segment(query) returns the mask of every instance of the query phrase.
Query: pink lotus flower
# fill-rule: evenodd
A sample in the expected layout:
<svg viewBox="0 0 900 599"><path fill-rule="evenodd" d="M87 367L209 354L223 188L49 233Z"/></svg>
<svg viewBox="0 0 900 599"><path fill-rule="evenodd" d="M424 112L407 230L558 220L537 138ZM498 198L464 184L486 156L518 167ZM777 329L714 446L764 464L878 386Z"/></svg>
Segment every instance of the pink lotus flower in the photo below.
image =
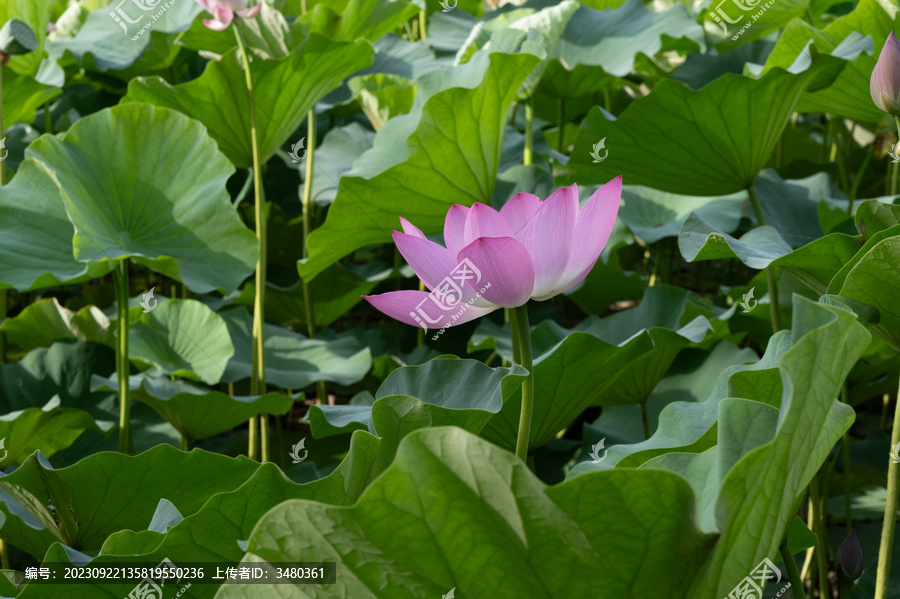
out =
<svg viewBox="0 0 900 599"><path fill-rule="evenodd" d="M216 31L221 31L227 28L233 20L235 13L240 17L250 19L255 18L261 10L262 2L248 9L247 6L250 0L195 0L215 17L213 20L203 20L204 25L210 29Z"/></svg>
<svg viewBox="0 0 900 599"><path fill-rule="evenodd" d="M609 237L616 219L622 192L621 177L617 177L598 190L580 210L577 185L559 189L543 201L531 194L519 193L508 201L499 212L484 204L476 203L470 208L458 204L451 207L446 216L444 231L445 247L428 240L422 232L405 219L400 219L403 231L391 233L398 249L420 279L432 292L405 290L363 297L384 314L412 326L455 326L475 319L502 307L513 308L524 305L529 299L546 300L571 288L583 280L594 266Z"/></svg>
<svg viewBox="0 0 900 599"><path fill-rule="evenodd" d="M873 101L879 108L896 117L900 116L900 41L891 31L881 52L870 79L870 91Z"/></svg>

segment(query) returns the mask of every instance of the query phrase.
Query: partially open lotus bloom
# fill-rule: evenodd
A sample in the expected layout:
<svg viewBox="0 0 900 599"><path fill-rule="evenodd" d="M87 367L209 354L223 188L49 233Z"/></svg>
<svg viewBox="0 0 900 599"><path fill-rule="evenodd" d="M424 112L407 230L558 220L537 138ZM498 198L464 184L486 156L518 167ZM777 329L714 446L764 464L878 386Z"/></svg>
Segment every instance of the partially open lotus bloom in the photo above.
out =
<svg viewBox="0 0 900 599"><path fill-rule="evenodd" d="M235 14L242 18L255 18L259 13L262 6L261 2L250 8L246 8L250 0L197 0L197 2L213 15L214 19L210 20L203 20L204 25L210 29L216 31L221 31L227 28L232 21Z"/></svg>
<svg viewBox="0 0 900 599"><path fill-rule="evenodd" d="M469 207L454 204L447 213L444 230L445 247L427 239L421 231L401 217L402 232L392 232L397 248L430 292L406 290L365 297L377 309L399 321L428 329L463 324L500 308L513 308L524 305L529 299L546 300L571 288L583 280L595 264L610 235L618 212L622 189L621 177L617 177L598 190L580 210L577 185L559 189L543 201L531 194L521 193L510 199L499 212L481 202Z"/></svg>
<svg viewBox="0 0 900 599"><path fill-rule="evenodd" d="M879 108L896 117L900 116L900 41L891 31L881 52L870 79L870 91L873 101Z"/></svg>

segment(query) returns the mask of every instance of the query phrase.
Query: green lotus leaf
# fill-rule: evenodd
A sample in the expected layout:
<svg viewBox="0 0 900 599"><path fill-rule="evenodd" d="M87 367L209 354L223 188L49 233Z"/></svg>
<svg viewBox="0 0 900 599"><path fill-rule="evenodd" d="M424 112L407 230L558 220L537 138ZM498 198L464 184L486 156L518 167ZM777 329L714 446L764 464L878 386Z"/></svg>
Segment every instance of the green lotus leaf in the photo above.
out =
<svg viewBox="0 0 900 599"><path fill-rule="evenodd" d="M73 245L75 259L89 263L129 258L181 281L198 293L220 288L231 292L253 271L257 254L255 235L243 225L229 201L225 184L234 169L218 151L201 124L171 110L135 104L106 109L79 120L64 134L42 136L28 148L25 155L43 163L54 173L69 219L75 229ZM160 174L179 172L190 169L191 177L164 176Z"/></svg>
<svg viewBox="0 0 900 599"><path fill-rule="evenodd" d="M228 431L244 423L250 418L261 414L282 415L288 412L298 398L302 400L302 393L289 396L274 392L261 396L233 397L221 392L201 388L183 381L174 381L161 377L145 376L132 378L131 390L134 398L148 405L176 429L189 442L205 439ZM113 378L94 377L92 387L96 391L101 390L114 392L118 391L118 381Z"/></svg>
<svg viewBox="0 0 900 599"><path fill-rule="evenodd" d="M37 301L27 307L15 317L7 320L0 325L0 331L6 336L7 340L24 350L50 346L53 342L62 339L81 339L112 346L114 341L109 318L95 306L87 306L75 312L61 306L55 297Z"/></svg>
<svg viewBox="0 0 900 599"><path fill-rule="evenodd" d="M891 30L900 30L900 18L891 16L877 0L861 0L852 12L836 19L821 30L800 19L796 19L787 26L765 64L765 70L778 66L785 68L790 67L798 56L807 52L805 45L811 39L821 51L836 53L856 36L871 36L872 42L867 43L864 51L858 53L830 86L820 90L804 94L797 106L798 112L819 112L837 115L863 122L877 123L885 114L871 101L868 86L878 55L877 50L883 47Z"/></svg>
<svg viewBox="0 0 900 599"><path fill-rule="evenodd" d="M324 332L314 340L280 327L266 324L264 330L265 345L266 383L286 389L302 389L318 381L328 381L343 385L350 385L362 379L371 367L371 354L369 348L364 346L352 335L335 336ZM251 338L252 318L246 310L237 308L222 313L235 349L234 357L228 362L222 381L231 382L248 378L252 373L251 354Z"/></svg>
<svg viewBox="0 0 900 599"><path fill-rule="evenodd" d="M696 91L677 81L667 79L660 82L649 95L634 101L616 120L608 120L599 108L593 109L585 119L568 164L562 167L556 177L558 183L603 183L621 174L630 185L642 185L669 192L686 195L725 195L747 188L765 166L801 96L810 85L836 77L846 62L823 54L814 62L812 68L795 75L781 69L774 69L758 80L728 73ZM605 138L608 157L597 164L592 157L592 147ZM720 110L721 106L729 106L727 113Z"/></svg>
<svg viewBox="0 0 900 599"><path fill-rule="evenodd" d="M91 415L80 409L60 407L60 396L55 396L40 408L36 407L14 412L9 412L0 418L0 438L2 442L0 465L19 464L23 463L27 456L38 450L46 456L50 456L68 447L86 430L94 430L108 437L115 425L112 421L95 421Z"/></svg>
<svg viewBox="0 0 900 599"><path fill-rule="evenodd" d="M285 58L269 60L253 59L251 63L261 160L265 163L292 136L315 103L342 82L344 78L371 63L373 52L368 42L336 42L312 33ZM250 108L243 71L236 48L226 53L220 60L209 62L201 76L191 81L173 86L158 77L147 78L141 77L131 81L122 103L144 102L177 110L203 123L224 154L239 168L249 168L252 163Z"/></svg>
<svg viewBox="0 0 900 599"><path fill-rule="evenodd" d="M146 530L160 498L168 499L182 514L194 514L216 493L233 490L242 485L261 465L244 457L235 459L196 449L187 454L164 444L136 456L110 452L94 454L69 467L54 470L39 453L28 457L16 471L0 479L0 490L24 508L40 530L48 530L57 541L82 552L98 551L108 536L123 529ZM18 546L19 538L9 537L8 541ZM97 489L109 489L115 492L97 493Z"/></svg>
<svg viewBox="0 0 900 599"><path fill-rule="evenodd" d="M365 245L390 241L389 231L398 226L397 215L403 215L428 235L441 230L447 210L454 203L469 205L479 201L489 203L492 196L509 106L518 88L540 59L531 53L504 53L495 46L478 52L469 62L457 68L430 72L416 81L419 88L411 113L392 119L376 134L374 147L354 162L354 169L341 178L337 196L322 227L315 230L309 237L309 258L300 267L301 275L308 281L343 256ZM517 41L524 39L525 33L513 32ZM453 131L452 135L435 135L434 131Z"/></svg>

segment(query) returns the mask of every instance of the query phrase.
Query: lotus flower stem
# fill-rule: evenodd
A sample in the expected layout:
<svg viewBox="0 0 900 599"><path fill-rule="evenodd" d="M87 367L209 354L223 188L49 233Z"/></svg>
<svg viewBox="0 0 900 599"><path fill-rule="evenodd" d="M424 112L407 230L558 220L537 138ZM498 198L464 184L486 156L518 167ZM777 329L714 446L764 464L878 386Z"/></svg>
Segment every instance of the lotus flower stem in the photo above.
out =
<svg viewBox="0 0 900 599"><path fill-rule="evenodd" d="M840 584L840 590L839 599L850 599L852 595L854 584L850 582L845 582L841 581Z"/></svg>
<svg viewBox="0 0 900 599"><path fill-rule="evenodd" d="M0 137L1 139L4 135L3 110L2 112L3 104L3 95L2 91L3 79L3 66L0 64ZM0 160L0 186L5 184L5 164Z"/></svg>
<svg viewBox="0 0 900 599"><path fill-rule="evenodd" d="M773 333L776 333L782 329L776 277L774 268L771 264L766 267L767 283L769 292L770 304L770 314L772 323ZM766 222L759 198L752 183L747 189L759 226L765 226Z"/></svg>
<svg viewBox="0 0 900 599"><path fill-rule="evenodd" d="M799 572L793 555L788 547L787 533L780 546L781 555L787 570L788 576L794 595L795 599L801 598L806 599L804 591L802 579Z"/></svg>
<svg viewBox="0 0 900 599"><path fill-rule="evenodd" d="M852 533L853 529L852 524L852 506L850 476L849 435L849 429L844 434L842 438L843 470L844 493L845 497L845 511L846 529L848 537ZM849 406L849 395L846 380L842 387L842 394L841 396L842 402Z"/></svg>
<svg viewBox="0 0 900 599"><path fill-rule="evenodd" d="M311 216L310 211L316 142L316 123L315 104L308 112L306 167L304 182L303 193L301 199L303 224L302 256L305 260L308 256L308 249L307 242L310 231L309 223ZM312 339L315 335L314 309L308 283L301 279L304 298L308 337ZM317 394L316 404L328 403L328 393L325 381L316 381ZM306 0L301 1L301 14L306 15L307 10ZM422 17L424 25L424 11ZM395 257L399 258L399 253Z"/></svg>
<svg viewBox="0 0 900 599"><path fill-rule="evenodd" d="M564 139L564 97L560 96L558 100L558 115L559 129L557 143L557 152L564 153L565 146Z"/></svg>
<svg viewBox="0 0 900 599"><path fill-rule="evenodd" d="M44 119L45 133L53 134L52 120L50 112L50 103L49 101L44 104Z"/></svg>
<svg viewBox="0 0 900 599"><path fill-rule="evenodd" d="M852 218L852 208L857 196L858 190L862 182L864 176L874 152L874 145L870 145L859 169L856 174L851 188L848 194L848 218Z"/></svg>
<svg viewBox="0 0 900 599"><path fill-rule="evenodd" d="M888 170L886 180L886 195L894 195L897 193L898 185L898 173L900 173L900 169L896 163L889 162L887 166Z"/></svg>
<svg viewBox="0 0 900 599"><path fill-rule="evenodd" d="M4 289L0 291L0 324L6 319L7 313L7 290ZM4 137L3 116L3 104L2 81L3 67L0 65L0 138ZM6 344L5 333L0 332L0 365L6 362ZM4 163L0 160L0 187L5 183ZM6 555L5 550L2 555L5 559Z"/></svg>
<svg viewBox="0 0 900 599"><path fill-rule="evenodd" d="M783 153L784 139L785 133L783 132L779 137L775 153L775 168L777 169L781 168L783 161Z"/></svg>
<svg viewBox="0 0 900 599"><path fill-rule="evenodd" d="M525 165L532 165L533 141L533 105L532 100L530 97L525 103L525 119L526 123L525 130L524 150L523 163Z"/></svg>
<svg viewBox="0 0 900 599"><path fill-rule="evenodd" d="M810 547L805 550L804 562L801 571L801 584L805 584L808 580L811 591L812 589L812 577L811 575L814 547ZM806 522L808 529L813 530L814 526L815 508L812 499L812 495L807 489L807 501Z"/></svg>
<svg viewBox="0 0 900 599"><path fill-rule="evenodd" d="M249 59L238 27L235 22L233 28L243 64L250 107L251 135L251 147L253 159L253 178L255 201L255 220L258 243L258 261L256 267L256 290L254 302L254 314L252 334L252 349L251 395L263 395L265 391L264 317L266 281L267 248L265 199L263 193L255 100ZM262 461L268 461L268 424L266 415L250 418L249 425L248 456L252 459L257 459L257 429L261 435L262 445Z"/></svg>
<svg viewBox="0 0 900 599"><path fill-rule="evenodd" d="M129 295L128 266L127 259L121 259L113 271L114 284L116 299L117 315L116 365L120 406L119 439L118 449L121 453L133 454L133 445L130 427L129 370L128 327L128 303Z"/></svg>
<svg viewBox="0 0 900 599"><path fill-rule="evenodd" d="M424 329L417 328L417 347L424 345L425 337L425 333ZM425 291L426 287L424 283L421 280L418 287L419 291Z"/></svg>
<svg viewBox="0 0 900 599"><path fill-rule="evenodd" d="M883 394L882 401L882 411L881 415L880 426L881 430L886 433L890 432L887 425L889 408L890 406L890 394L885 393L887 394Z"/></svg>
<svg viewBox="0 0 900 599"><path fill-rule="evenodd" d="M301 197L303 225L302 258L308 258L308 246L307 242L310 231L312 185L314 173L314 161L316 145L316 118L314 108L308 112L308 122L306 164L306 170L302 197ZM307 332L310 339L314 338L316 333L315 328L314 309L308 282L302 279L302 285L305 307L305 315L307 323ZM316 404L327 403L328 395L327 389L324 381L316 381L317 395Z"/></svg>
<svg viewBox="0 0 900 599"><path fill-rule="evenodd" d="M826 553L826 539L827 531L824 525L824 513L819 482L819 472L813 478L809 486L811 502L814 506L814 514L812 531L819 539L819 544L814 547L817 568L819 593L821 597L831 596L829 587L828 576L828 559Z"/></svg>
<svg viewBox="0 0 900 599"><path fill-rule="evenodd" d="M0 324L6 319L7 313L7 290L5 289L0 290ZM0 364L4 364L6 361L6 344L5 333L0 332Z"/></svg>
<svg viewBox="0 0 900 599"><path fill-rule="evenodd" d="M773 333L779 332L782 328L778 295L777 282L774 266L770 265L766 267L767 282L770 298L770 314L772 322Z"/></svg>
<svg viewBox="0 0 900 599"><path fill-rule="evenodd" d="M845 192L849 189L849 185L848 181L843 149L840 142L841 138L836 129L833 129L834 133L832 140L831 156L832 160L836 159L839 169L839 174L842 188Z"/></svg>
<svg viewBox="0 0 900 599"><path fill-rule="evenodd" d="M655 285L657 280L659 265L662 260L662 249L661 247L657 249L657 256L654 262L648 283L648 286L651 287ZM650 249L648 245L647 252L647 256L650 257Z"/></svg>
<svg viewBox="0 0 900 599"><path fill-rule="evenodd" d="M423 10L419 12L419 25L420 39L425 42L426 39L426 18L425 11Z"/></svg>
<svg viewBox="0 0 900 599"><path fill-rule="evenodd" d="M515 325L515 316L513 309L505 308L504 311L504 322L512 322L512 330L511 339L512 343L513 363L521 363L521 353L519 341ZM508 367L509 363L504 359L502 359L502 367Z"/></svg>
<svg viewBox="0 0 900 599"><path fill-rule="evenodd" d="M642 419L642 426L645 440L650 438L650 431L646 400L640 403Z"/></svg>
<svg viewBox="0 0 900 599"><path fill-rule="evenodd" d="M533 358L527 304L514 308L511 312L512 316L513 338L518 340L518 347L521 358L520 365L528 371L528 375L522 385L522 402L516 448L516 456L526 462L528 455L528 449L533 411L534 390Z"/></svg>
<svg viewBox="0 0 900 599"><path fill-rule="evenodd" d="M894 166L893 177L891 185L891 195L900 193L900 163L896 163ZM900 117L895 117L895 122L897 126L898 132L898 137L900 137Z"/></svg>
<svg viewBox="0 0 900 599"><path fill-rule="evenodd" d="M888 466L887 497L877 565L875 591L874 599L886 599L887 595L890 570L892 547L894 540L896 517L898 506L898 494L900 494L900 465L892 460ZM891 440L891 447L896 447L900 440L900 390L898 390L898 401L895 407Z"/></svg>

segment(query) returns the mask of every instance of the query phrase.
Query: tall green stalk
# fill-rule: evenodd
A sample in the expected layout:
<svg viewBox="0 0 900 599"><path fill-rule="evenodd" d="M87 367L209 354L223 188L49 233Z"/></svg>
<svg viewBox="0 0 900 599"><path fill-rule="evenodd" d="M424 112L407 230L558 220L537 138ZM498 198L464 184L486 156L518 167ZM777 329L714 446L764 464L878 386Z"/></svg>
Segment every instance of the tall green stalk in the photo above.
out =
<svg viewBox="0 0 900 599"><path fill-rule="evenodd" d="M892 195L900 193L900 163L894 164L893 177L891 183L891 193ZM900 139L900 117L895 117L895 122L897 126L898 132L898 139ZM900 147L900 142L898 142L898 147ZM890 168L891 163L889 163Z"/></svg>
<svg viewBox="0 0 900 599"><path fill-rule="evenodd" d="M3 79L3 66L0 64L0 138L4 137L3 108L3 95L2 91ZM5 164L0 160L0 186L5 184Z"/></svg>
<svg viewBox="0 0 900 599"><path fill-rule="evenodd" d="M776 276L774 267L770 264L766 268L767 282L770 300L770 314L772 322L773 333L776 333L782 329ZM766 224L759 197L755 190L752 183L747 189L759 226L765 226Z"/></svg>
<svg viewBox="0 0 900 599"><path fill-rule="evenodd" d="M564 141L564 97L560 96L558 100L558 121L559 133L557 143L557 152L564 153L565 146Z"/></svg>
<svg viewBox="0 0 900 599"><path fill-rule="evenodd" d="M520 343L516 321L516 317L514 309L505 308L504 310L505 320L511 323L512 335L511 333L513 363L520 364L521 362L521 354ZM504 359L502 362L503 367L508 367L509 363Z"/></svg>
<svg viewBox="0 0 900 599"><path fill-rule="evenodd" d="M308 112L308 123L306 163L306 170L301 200L303 220L302 258L308 258L308 239L310 231L312 181L313 183L315 151L317 146L316 139L316 117L314 108ZM305 315L307 323L307 332L310 339L314 338L316 333L315 327L313 302L308 282L302 279L302 285L305 307ZM317 393L316 404L328 403L328 393L325 381L316 381Z"/></svg>
<svg viewBox="0 0 900 599"><path fill-rule="evenodd" d="M309 223L311 216L310 210L314 167L315 151L317 146L316 137L316 123L315 104L308 112L307 120L308 124L307 141L306 168L303 191L301 199L303 222L302 258L308 258L308 249L307 242L310 231ZM315 335L314 312L311 295L308 283L301 279L305 306L305 313L308 337L312 339ZM316 381L317 396L316 404L328 403L328 393L325 381ZM424 10L419 15L422 40L425 35L425 29ZM303 15L306 14L307 9L305 0L301 6Z"/></svg>
<svg viewBox="0 0 900 599"><path fill-rule="evenodd" d="M131 455L134 452L130 426L129 371L128 316L129 285L128 278L128 263L126 258L119 261L113 271L114 285L116 299L117 315L116 364L120 410L118 451Z"/></svg>
<svg viewBox="0 0 900 599"><path fill-rule="evenodd" d="M259 255L256 267L256 292L254 302L254 313L252 335L252 366L250 390L251 395L263 395L265 391L264 316L267 254L265 200L262 187L261 163L259 147L256 108L249 59L236 21L233 28L243 64L250 107L251 133L251 146L253 161L253 178L255 201L255 216ZM262 461L269 461L268 448L268 423L266 416L252 417L249 422L248 456L258 460L257 443L257 429L261 438L262 452L261 457Z"/></svg>
<svg viewBox="0 0 900 599"><path fill-rule="evenodd" d="M420 347L424 345L425 339L425 330L420 327L417 327L417 339L416 346ZM418 290L423 292L427 290L426 289L424 282L420 281L419 282Z"/></svg>
<svg viewBox="0 0 900 599"><path fill-rule="evenodd" d="M887 595L890 570L892 548L894 537L898 505L898 494L900 494L900 464L891 461L888 466L887 497L877 565L875 592L874 599L886 599ZM896 447L900 440L900 389L898 389L898 399L894 414L891 442L891 447Z"/></svg>
<svg viewBox="0 0 900 599"><path fill-rule="evenodd" d="M648 414L647 405L647 401L645 400L640 403L642 419L642 426L645 439L646 440L650 438L650 431Z"/></svg>
<svg viewBox="0 0 900 599"><path fill-rule="evenodd" d="M533 161L533 102L530 97L525 103L525 118L526 122L524 146L523 165L531 165Z"/></svg>
<svg viewBox="0 0 900 599"><path fill-rule="evenodd" d="M810 498L815 507L814 527L811 531L819 538L819 542L815 547L815 554L818 578L819 593L821 597L831 596L828 579L828 561L826 553L826 540L827 530L825 525L824 502L820 488L819 481L819 472L813 478L809 486Z"/></svg>
<svg viewBox="0 0 900 599"><path fill-rule="evenodd" d="M795 599L806 599L803 586L803 583L795 562L794 557L789 548L788 544L787 535L785 535L785 539L782 542L780 549L781 555L787 570L788 576L793 592Z"/></svg>
<svg viewBox="0 0 900 599"><path fill-rule="evenodd" d="M851 599L854 586L853 582L840 581L840 590L839 599Z"/></svg>
<svg viewBox="0 0 900 599"><path fill-rule="evenodd" d="M8 306L7 305L7 290L3 288L0 292L0 324L6 319ZM4 137L3 114L3 95L2 91L3 71L3 67L0 65L0 138ZM6 344L5 333L0 332L0 365L6 362ZM0 160L0 186L5 185L5 179L4 164ZM5 552L1 555L5 556Z"/></svg>
<svg viewBox="0 0 900 599"><path fill-rule="evenodd" d="M52 135L53 133L52 119L51 115L50 110L51 103L49 101L44 104L44 122L45 132Z"/></svg>
<svg viewBox="0 0 900 599"><path fill-rule="evenodd" d="M847 172L845 162L843 149L840 144L841 136L836 128L834 128L833 132L831 152L831 160L837 162L839 169L839 176L841 183L841 187L844 192L848 192L849 186Z"/></svg>
<svg viewBox="0 0 900 599"><path fill-rule="evenodd" d="M528 449L533 412L534 394L533 354L530 333L530 326L526 304L511 310L512 318L513 337L518 343L518 352L521 358L520 365L528 371L528 375L522 385L522 402L516 448L516 456L526 462L528 455Z"/></svg>
<svg viewBox="0 0 900 599"><path fill-rule="evenodd" d="M852 186L848 195L848 206L847 210L848 218L852 218L852 208L857 196L858 191L864 176L865 172L874 153L874 145L870 145L854 179Z"/></svg>
<svg viewBox="0 0 900 599"><path fill-rule="evenodd" d="M0 324L6 319L8 308L7 302L8 300L7 290L3 288L0 292ZM4 364L6 361L6 341L4 332L0 332L0 364Z"/></svg>
<svg viewBox="0 0 900 599"><path fill-rule="evenodd" d="M852 521L852 498L850 474L849 437L849 429L842 435L843 474L845 509L846 531L848 537L853 531ZM842 392L841 396L842 402L849 406L849 395L846 380L842 387Z"/></svg>

